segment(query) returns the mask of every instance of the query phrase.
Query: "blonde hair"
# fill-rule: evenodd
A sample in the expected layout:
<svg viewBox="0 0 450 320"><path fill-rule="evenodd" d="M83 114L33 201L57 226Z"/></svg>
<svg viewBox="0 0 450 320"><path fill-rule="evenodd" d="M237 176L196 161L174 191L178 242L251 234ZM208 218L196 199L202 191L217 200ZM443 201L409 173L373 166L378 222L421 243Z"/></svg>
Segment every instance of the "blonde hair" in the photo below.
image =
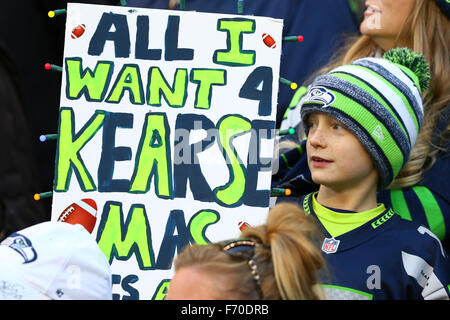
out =
<svg viewBox="0 0 450 320"><path fill-rule="evenodd" d="M450 124L446 127L439 137L434 137L437 123L440 116L450 103L450 21L440 10L435 1L427 0L416 0L414 6L397 38L398 42L402 39L402 44L417 52L422 53L430 64L431 72L431 78L430 89L423 93L424 111L424 117L423 124L416 142L411 151L408 162L400 172L389 188L402 188L415 185L422 179L423 175L435 162L439 151L449 152L443 146L448 137L450 130ZM341 48L330 64L319 70L316 74L323 74L341 65L350 63L357 59L372 56L378 53L383 54L383 49L379 46L368 36L362 36L349 38L346 45ZM438 144L433 144L433 138L438 138Z"/></svg>
<svg viewBox="0 0 450 320"><path fill-rule="evenodd" d="M232 299L297 300L315 300L324 299L324 295L320 286L318 272L325 264L322 254L315 242L320 236L315 224L310 219L299 207L293 204L284 203L275 205L270 211L265 225L246 228L242 233L242 237L254 240L259 243L255 252L254 259L260 279L261 297L247 261L238 261L224 251L221 246L216 244L202 245L194 245L185 249L174 261L175 270L185 267L193 267L197 269L223 279L228 283L224 286L218 286L218 290L223 290L222 296Z"/></svg>

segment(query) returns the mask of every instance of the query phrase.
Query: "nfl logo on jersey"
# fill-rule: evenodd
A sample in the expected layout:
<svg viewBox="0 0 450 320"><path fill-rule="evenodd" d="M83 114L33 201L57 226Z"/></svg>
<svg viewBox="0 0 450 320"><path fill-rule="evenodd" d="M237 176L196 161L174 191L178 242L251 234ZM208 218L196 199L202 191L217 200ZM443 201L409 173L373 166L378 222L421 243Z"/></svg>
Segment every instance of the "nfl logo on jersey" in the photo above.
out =
<svg viewBox="0 0 450 320"><path fill-rule="evenodd" d="M338 248L340 240L337 240L333 238L325 238L322 247L322 251L328 254L336 252Z"/></svg>

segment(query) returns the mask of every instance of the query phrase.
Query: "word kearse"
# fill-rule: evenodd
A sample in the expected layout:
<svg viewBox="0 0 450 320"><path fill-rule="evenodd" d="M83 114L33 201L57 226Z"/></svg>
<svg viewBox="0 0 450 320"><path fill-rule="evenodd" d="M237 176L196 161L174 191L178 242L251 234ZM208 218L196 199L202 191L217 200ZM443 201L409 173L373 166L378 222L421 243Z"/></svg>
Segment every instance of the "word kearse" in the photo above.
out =
<svg viewBox="0 0 450 320"><path fill-rule="evenodd" d="M261 139L269 139L273 132L273 121L257 120L251 121L239 115L229 115L222 117L216 125L205 116L193 114L178 114L176 123L174 148L178 154L172 164L172 144L169 138L171 129L165 113L147 113L135 158L133 174L130 179L113 179L115 162L120 161L130 161L132 157L131 147L115 147L116 128L133 128L133 114L123 113L115 113L97 110L79 132L75 133L75 122L74 111L70 108L62 107L60 113L60 123L55 176L55 192L66 192L69 187L73 170L81 189L85 192L93 191L108 192L147 193L153 180L155 187L155 194L161 199L185 198L187 182L189 182L194 199L205 202L215 202L226 207L234 207L243 204L260 207L265 207L269 198L269 190L257 190L258 172L271 170L271 158L260 158ZM204 176L201 165L198 160L198 154L217 143L228 166L230 180L225 185L211 189ZM92 174L86 166L80 152L98 132L102 128L102 144L97 176L98 185L95 184ZM251 133L250 141L255 151L248 154L248 165L244 166L232 143L235 137L245 133ZM199 129L198 124L208 133L201 141L190 144L187 134Z"/></svg>

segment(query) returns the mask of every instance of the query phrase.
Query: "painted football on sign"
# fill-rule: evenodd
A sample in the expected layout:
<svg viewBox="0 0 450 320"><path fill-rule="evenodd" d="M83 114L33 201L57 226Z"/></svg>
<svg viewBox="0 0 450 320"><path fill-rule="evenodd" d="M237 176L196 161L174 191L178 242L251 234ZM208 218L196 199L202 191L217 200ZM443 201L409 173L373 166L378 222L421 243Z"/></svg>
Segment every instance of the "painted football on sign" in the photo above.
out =
<svg viewBox="0 0 450 320"><path fill-rule="evenodd" d="M57 221L64 222L72 224L79 224L83 225L88 232L92 233L96 223L97 206L94 200L90 199L83 199L73 203L69 206L62 212Z"/></svg>
<svg viewBox="0 0 450 320"><path fill-rule="evenodd" d="M247 228L251 226L246 222L244 221L243 223L242 221L238 223L238 224L240 231L242 231Z"/></svg>
<svg viewBox="0 0 450 320"><path fill-rule="evenodd" d="M72 39L75 39L81 37L84 33L86 28L84 24L80 24L82 25L79 25L73 29L71 35Z"/></svg>
<svg viewBox="0 0 450 320"><path fill-rule="evenodd" d="M269 34L263 33L262 36L263 41L266 46L270 48L276 48L276 43L274 39Z"/></svg>

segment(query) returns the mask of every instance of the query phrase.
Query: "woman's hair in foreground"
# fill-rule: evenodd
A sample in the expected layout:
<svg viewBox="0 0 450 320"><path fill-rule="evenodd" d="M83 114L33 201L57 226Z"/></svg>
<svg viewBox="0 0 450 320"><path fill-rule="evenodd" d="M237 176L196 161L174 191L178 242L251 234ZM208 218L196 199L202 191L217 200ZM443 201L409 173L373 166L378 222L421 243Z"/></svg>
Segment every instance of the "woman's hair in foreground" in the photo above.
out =
<svg viewBox="0 0 450 320"><path fill-rule="evenodd" d="M430 89L423 93L425 114L422 127L415 145L412 150L408 162L391 185L391 188L401 188L415 185L422 179L423 174L435 163L438 151L449 152L444 148L448 141L450 132L449 124L437 138L438 145L431 143L435 132L437 122L445 108L449 108L450 100L450 21L440 10L435 1L427 0L416 0L411 13L408 17L398 38L405 42L397 45L406 46L417 53L422 53L430 65L431 76ZM316 74L324 74L332 69L341 65L350 63L358 59L384 53L371 37L365 35L349 39L347 45L343 47L329 65L320 70Z"/></svg>
<svg viewBox="0 0 450 320"><path fill-rule="evenodd" d="M217 289L222 291L220 295L232 299L263 299L267 300L276 299L315 300L324 298L319 282L318 272L325 264L321 251L317 245L320 235L315 225L296 204L282 203L273 207L270 211L265 225L245 228L241 235L245 239L250 239L257 243L253 258L259 278L258 283L255 279L247 259L237 259L225 251L220 243L187 247L175 260L175 270L185 267L192 267L222 280L225 286L218 284Z"/></svg>

